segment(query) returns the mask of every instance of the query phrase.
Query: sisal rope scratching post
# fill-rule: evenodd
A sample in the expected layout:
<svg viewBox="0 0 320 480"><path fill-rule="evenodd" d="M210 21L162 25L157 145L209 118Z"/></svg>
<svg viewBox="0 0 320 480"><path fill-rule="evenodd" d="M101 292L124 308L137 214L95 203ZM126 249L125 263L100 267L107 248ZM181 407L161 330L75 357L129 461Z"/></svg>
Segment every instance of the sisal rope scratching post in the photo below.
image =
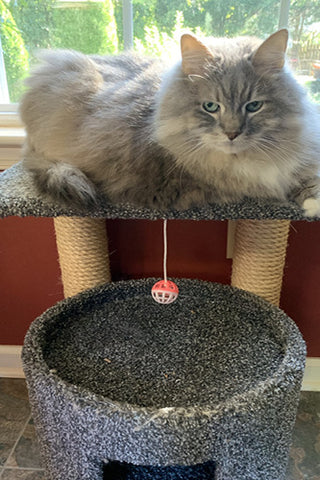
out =
<svg viewBox="0 0 320 480"><path fill-rule="evenodd" d="M56 238L65 297L69 297L89 288L102 284L111 280L108 251L108 244L105 221L104 219L69 217L61 217L54 218Z"/></svg>
<svg viewBox="0 0 320 480"><path fill-rule="evenodd" d="M238 220L236 228L232 275L231 285L256 294L264 298L275 305L279 306L286 251L290 220Z"/></svg>

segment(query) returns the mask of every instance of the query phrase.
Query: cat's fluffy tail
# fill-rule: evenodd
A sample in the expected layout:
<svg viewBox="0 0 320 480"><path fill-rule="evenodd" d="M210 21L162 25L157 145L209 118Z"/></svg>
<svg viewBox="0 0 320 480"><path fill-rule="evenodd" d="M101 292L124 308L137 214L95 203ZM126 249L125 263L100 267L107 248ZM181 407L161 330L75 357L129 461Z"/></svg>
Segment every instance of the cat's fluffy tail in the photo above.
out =
<svg viewBox="0 0 320 480"><path fill-rule="evenodd" d="M50 161L32 162L26 158L25 163L27 168L33 175L37 186L41 194L48 197L55 202L62 204L71 206L78 205L76 206L92 205L96 203L97 193L94 185L88 177L78 168L69 164L58 161Z"/></svg>

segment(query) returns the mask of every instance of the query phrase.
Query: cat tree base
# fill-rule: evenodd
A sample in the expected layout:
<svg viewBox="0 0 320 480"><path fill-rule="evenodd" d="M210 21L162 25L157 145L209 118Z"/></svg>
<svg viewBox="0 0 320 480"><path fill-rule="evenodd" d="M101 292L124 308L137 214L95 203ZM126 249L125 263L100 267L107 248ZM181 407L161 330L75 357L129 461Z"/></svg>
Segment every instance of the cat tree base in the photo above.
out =
<svg viewBox="0 0 320 480"><path fill-rule="evenodd" d="M262 480L284 480L292 431L295 419L305 360L305 345L295 324L280 310L257 296L232 287L191 280L177 279L181 295L172 305L160 305L153 301L150 292L154 279L106 284L87 291L59 303L46 312L33 323L26 337L23 352L23 362L47 480L189 480Z"/></svg>

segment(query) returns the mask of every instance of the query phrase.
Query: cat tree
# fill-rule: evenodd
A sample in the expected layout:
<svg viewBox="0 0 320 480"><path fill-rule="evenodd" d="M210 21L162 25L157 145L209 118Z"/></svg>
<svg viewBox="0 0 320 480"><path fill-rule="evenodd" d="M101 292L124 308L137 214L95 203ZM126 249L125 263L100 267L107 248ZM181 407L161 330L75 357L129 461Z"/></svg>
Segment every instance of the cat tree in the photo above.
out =
<svg viewBox="0 0 320 480"><path fill-rule="evenodd" d="M284 480L292 430L294 423L305 361L305 345L296 325L278 307L290 219L304 219L298 205L246 200L241 203L222 206L216 205L184 211L159 212L127 205L109 205L103 198L96 209L61 208L39 197L29 174L20 163L0 175L0 216L54 216L64 291L67 298L47 311L32 324L25 340L23 359L34 419L40 440L47 480L157 479ZM164 219L220 220L237 219L237 225L231 286L179 279L180 296L173 305L158 305L151 298L150 291L153 281L149 279L110 283L107 239L104 219L109 218Z"/></svg>

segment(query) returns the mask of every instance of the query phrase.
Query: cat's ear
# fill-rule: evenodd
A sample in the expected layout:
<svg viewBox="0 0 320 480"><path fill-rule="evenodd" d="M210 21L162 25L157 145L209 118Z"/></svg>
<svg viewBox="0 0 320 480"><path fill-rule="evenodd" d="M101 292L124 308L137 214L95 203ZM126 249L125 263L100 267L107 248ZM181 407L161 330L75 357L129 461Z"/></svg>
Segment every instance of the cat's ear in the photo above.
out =
<svg viewBox="0 0 320 480"><path fill-rule="evenodd" d="M251 60L254 67L255 67L259 70L264 71L268 70L270 71L279 70L283 68L285 60L285 54L287 46L288 38L288 31L285 29L281 29L266 39L259 47L253 55Z"/></svg>
<svg viewBox="0 0 320 480"><path fill-rule="evenodd" d="M181 38L182 71L187 75L198 74L202 75L207 59L213 59L212 52L199 40L194 36L190 34L184 34Z"/></svg>

